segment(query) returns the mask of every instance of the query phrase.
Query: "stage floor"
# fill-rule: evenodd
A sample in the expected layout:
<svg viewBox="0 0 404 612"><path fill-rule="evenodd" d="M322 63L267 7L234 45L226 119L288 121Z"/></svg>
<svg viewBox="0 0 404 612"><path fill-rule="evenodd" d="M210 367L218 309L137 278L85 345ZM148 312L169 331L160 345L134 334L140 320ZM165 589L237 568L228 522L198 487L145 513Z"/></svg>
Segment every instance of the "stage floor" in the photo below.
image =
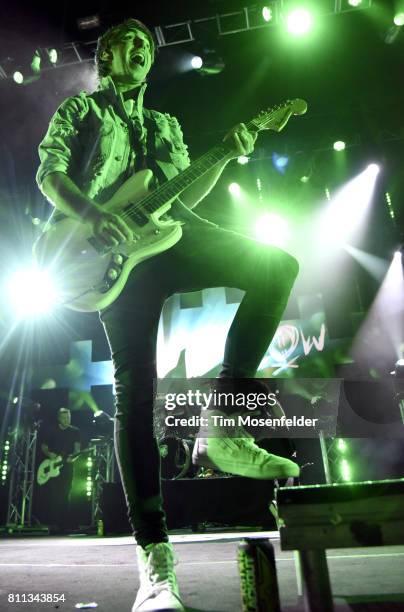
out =
<svg viewBox="0 0 404 612"><path fill-rule="evenodd" d="M138 583L135 568L135 555L132 537L113 537L103 538L83 536L57 537L19 537L0 540L0 612L23 610L73 610L78 602L96 602L99 612L130 612ZM243 535L272 538L276 551L277 568L283 611L296 612L303 609L297 598L294 558L292 553L280 551L277 532L256 533L226 532L227 533L176 535L171 537L179 561L177 571L183 598L190 611L236 612L241 610L238 570L236 560L237 546ZM404 610L404 546L328 551L328 559L336 609L362 611L382 610L386 612ZM65 593L65 603L8 603L8 593Z"/></svg>

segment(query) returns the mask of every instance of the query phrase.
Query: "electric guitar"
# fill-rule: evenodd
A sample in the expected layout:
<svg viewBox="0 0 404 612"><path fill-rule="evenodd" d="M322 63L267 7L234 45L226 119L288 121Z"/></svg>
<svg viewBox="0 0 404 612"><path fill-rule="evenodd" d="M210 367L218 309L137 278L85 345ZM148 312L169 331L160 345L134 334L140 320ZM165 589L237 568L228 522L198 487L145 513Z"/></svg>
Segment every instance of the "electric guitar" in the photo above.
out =
<svg viewBox="0 0 404 612"><path fill-rule="evenodd" d="M41 268L47 270L56 281L61 302L68 308L79 311L90 312L106 308L118 297L125 285L131 270L140 262L168 249L180 240L182 233L182 222L161 217L169 211L172 202L186 189L208 171L227 157L229 150L225 143L211 149L176 176L153 191L148 190L154 174L148 169L139 171L126 181L103 207L107 211L121 216L133 230L133 240L111 248L103 246L92 236L89 225L67 217L52 225L39 237L34 246L34 255ZM307 109L307 103L301 99L295 99L261 112L245 126L248 130L257 132L267 128L278 133L283 129L292 115L303 115Z"/></svg>
<svg viewBox="0 0 404 612"><path fill-rule="evenodd" d="M38 467L37 474L37 483L41 486L47 483L51 478L58 477L63 466L64 459L60 454L58 456L52 459L46 459L42 461ZM92 449L84 449L82 450L67 456L74 461L76 459L82 454L88 452Z"/></svg>

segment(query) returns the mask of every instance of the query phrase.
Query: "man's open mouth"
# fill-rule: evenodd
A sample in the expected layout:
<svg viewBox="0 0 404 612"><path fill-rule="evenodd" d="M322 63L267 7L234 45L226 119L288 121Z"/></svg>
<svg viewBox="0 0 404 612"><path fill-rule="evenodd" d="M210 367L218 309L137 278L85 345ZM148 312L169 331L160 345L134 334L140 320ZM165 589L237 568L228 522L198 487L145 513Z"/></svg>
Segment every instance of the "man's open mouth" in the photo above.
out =
<svg viewBox="0 0 404 612"><path fill-rule="evenodd" d="M131 55L131 59L132 63L139 64L137 65L144 66L145 61L145 57L141 54L140 53L136 53Z"/></svg>

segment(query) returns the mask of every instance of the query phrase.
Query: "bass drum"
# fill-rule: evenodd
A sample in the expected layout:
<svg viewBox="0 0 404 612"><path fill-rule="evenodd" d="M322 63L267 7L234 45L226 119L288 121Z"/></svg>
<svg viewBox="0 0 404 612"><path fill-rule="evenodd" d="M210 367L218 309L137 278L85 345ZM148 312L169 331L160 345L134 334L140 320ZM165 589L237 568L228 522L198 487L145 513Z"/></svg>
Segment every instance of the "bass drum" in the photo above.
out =
<svg viewBox="0 0 404 612"><path fill-rule="evenodd" d="M175 480L185 477L189 472L192 465L192 453L194 442L195 441L178 438L174 436L165 436L158 441L161 463L161 475L164 480Z"/></svg>

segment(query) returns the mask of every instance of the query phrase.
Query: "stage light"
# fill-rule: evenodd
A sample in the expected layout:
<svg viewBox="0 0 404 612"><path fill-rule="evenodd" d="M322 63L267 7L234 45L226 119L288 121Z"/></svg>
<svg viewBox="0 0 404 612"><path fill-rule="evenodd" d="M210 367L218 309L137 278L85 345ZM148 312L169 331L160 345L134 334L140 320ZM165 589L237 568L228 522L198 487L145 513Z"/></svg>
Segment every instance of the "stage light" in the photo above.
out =
<svg viewBox="0 0 404 612"><path fill-rule="evenodd" d="M194 56L191 60L191 64L192 68L196 69L200 69L203 65L203 61L201 57L199 56Z"/></svg>
<svg viewBox="0 0 404 612"><path fill-rule="evenodd" d="M38 48L34 53L31 60L30 64L26 65L22 68L17 69L13 74L13 79L18 85L32 83L40 78L41 68L41 54Z"/></svg>
<svg viewBox="0 0 404 612"><path fill-rule="evenodd" d="M1 474L1 485L5 485L7 479L9 463L8 465L8 458L10 450L10 441L6 438L3 449L4 451L3 456L3 460Z"/></svg>
<svg viewBox="0 0 404 612"><path fill-rule="evenodd" d="M52 64L56 64L58 59L58 54L56 49L52 48L51 49L47 49L47 53L49 61Z"/></svg>
<svg viewBox="0 0 404 612"><path fill-rule="evenodd" d="M18 70L13 73L13 80L18 84L22 84L24 80L23 74Z"/></svg>
<svg viewBox="0 0 404 612"><path fill-rule="evenodd" d="M339 452L344 453L347 451L347 445L345 441L345 440L340 438L337 442L337 448Z"/></svg>
<svg viewBox="0 0 404 612"><path fill-rule="evenodd" d="M58 293L48 273L35 267L17 270L9 280L6 285L6 289L11 303L19 317L26 317L38 315L49 312L54 305L58 302Z"/></svg>
<svg viewBox="0 0 404 612"><path fill-rule="evenodd" d="M287 167L289 163L289 158L285 155L280 155L275 152L272 155L272 159L274 167L281 173L285 173Z"/></svg>
<svg viewBox="0 0 404 612"><path fill-rule="evenodd" d="M340 463L340 472L341 476L344 481L351 481L352 478L350 465L346 459L342 459Z"/></svg>
<svg viewBox="0 0 404 612"><path fill-rule="evenodd" d="M37 75L40 73L41 67L41 57L39 49L37 49L34 54L32 58L30 66L33 73Z"/></svg>
<svg viewBox="0 0 404 612"><path fill-rule="evenodd" d="M391 196L389 192L386 192L385 195L386 202L388 209L389 215L394 221L395 217L395 212L393 207L392 202Z"/></svg>
<svg viewBox="0 0 404 612"><path fill-rule="evenodd" d="M362 2L362 0L348 0L348 4L353 7L358 7Z"/></svg>
<svg viewBox="0 0 404 612"><path fill-rule="evenodd" d="M87 469L86 486L86 493L87 497L91 497L92 496L93 486L93 481L92 483L93 477L92 473L93 471L93 462L91 458L92 457L89 457L86 462Z"/></svg>
<svg viewBox="0 0 404 612"><path fill-rule="evenodd" d="M400 371L400 377L404 377L404 358L402 358L396 361L398 362L395 363L395 367L396 373L398 368Z"/></svg>
<svg viewBox="0 0 404 612"><path fill-rule="evenodd" d="M404 304L403 300L404 290L404 276L400 249L396 255L392 256L390 264L371 307L368 311L367 315L355 337L350 354L358 364L364 362L369 358L369 348L372 344L372 358L380 364L380 359L385 359L387 351L391 360L390 350L394 349L395 357L399 359L403 357L404 322ZM371 337L375 339L370 341Z"/></svg>
<svg viewBox="0 0 404 612"><path fill-rule="evenodd" d="M287 222L283 218L276 214L271 213L267 213L258 218L255 224L255 235L258 241L268 244L281 247L284 246L289 236L289 230Z"/></svg>
<svg viewBox="0 0 404 612"><path fill-rule="evenodd" d="M374 191L379 167L375 164L371 164L361 173L342 187L331 199L324 212L322 224L321 234L327 242L328 248L332 243L339 245L349 242L364 224L365 219L368 214Z"/></svg>
<svg viewBox="0 0 404 612"><path fill-rule="evenodd" d="M268 6L264 6L262 9L262 13L263 19L267 22L271 21L273 16L271 8Z"/></svg>
<svg viewBox="0 0 404 612"><path fill-rule="evenodd" d="M199 56L194 56L191 60L191 64L193 68L197 70L197 72L203 76L210 76L218 74L222 72L225 66L225 64L223 60L217 53L214 49L208 49L204 48Z"/></svg>
<svg viewBox="0 0 404 612"><path fill-rule="evenodd" d="M366 171L369 175L374 176L376 177L379 173L380 171L380 167L378 164L372 163L373 164L369 164L366 170Z"/></svg>
<svg viewBox="0 0 404 612"><path fill-rule="evenodd" d="M359 249L349 244L345 244L344 247L347 252L368 272L370 276L380 283L385 276L388 268L388 262L384 259L367 252Z"/></svg>
<svg viewBox="0 0 404 612"><path fill-rule="evenodd" d="M288 32L293 35L297 36L301 36L307 33L311 28L313 24L313 19L311 13L305 9L301 8L294 10L287 15L286 23Z"/></svg>
<svg viewBox="0 0 404 612"><path fill-rule="evenodd" d="M404 24L404 12L398 12L394 17L394 24L399 27L403 26Z"/></svg>
<svg viewBox="0 0 404 612"><path fill-rule="evenodd" d="M237 158L237 162L241 165L244 165L248 163L249 162L249 158L247 156L243 155L242 155Z"/></svg>
<svg viewBox="0 0 404 612"><path fill-rule="evenodd" d="M1 484L4 485L7 479L7 473L8 469L7 464L3 464L5 467L5 469L3 468L1 476Z"/></svg>
<svg viewBox="0 0 404 612"><path fill-rule="evenodd" d="M335 143L334 141L333 147L335 151L341 151L345 150L346 144L345 146L345 142L341 141L336 141Z"/></svg>
<svg viewBox="0 0 404 612"><path fill-rule="evenodd" d="M235 197L240 197L241 193L241 189L239 184L234 182L228 186L228 190L231 195Z"/></svg>

